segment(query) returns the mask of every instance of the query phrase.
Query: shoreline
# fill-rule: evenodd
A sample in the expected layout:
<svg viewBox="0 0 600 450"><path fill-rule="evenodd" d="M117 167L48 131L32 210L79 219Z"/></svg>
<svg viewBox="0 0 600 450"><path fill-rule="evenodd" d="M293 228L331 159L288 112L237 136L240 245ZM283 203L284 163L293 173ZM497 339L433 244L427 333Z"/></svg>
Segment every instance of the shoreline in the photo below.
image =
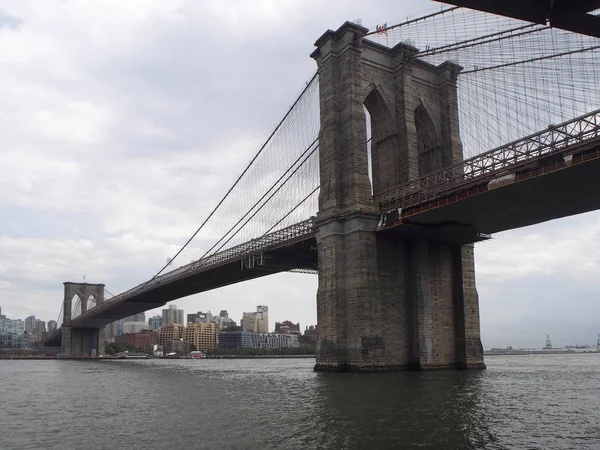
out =
<svg viewBox="0 0 600 450"><path fill-rule="evenodd" d="M213 355L207 356L201 359L274 359L297 358L316 358L316 354L303 354L299 355Z"/></svg>
<svg viewBox="0 0 600 450"><path fill-rule="evenodd" d="M168 357L164 356L160 357L136 358L123 358L111 355L100 357L83 356L79 357L67 357L57 356L35 355L22 356L14 355L0 355L0 361L5 360L95 360L152 359L198 360L205 359L215 360L222 359L281 359L316 358L316 354L307 354L305 355L213 355L202 358L196 358L185 356ZM513 351L509 352L504 352L484 353L484 358L490 356L496 357L499 356L517 356L540 355L581 355L600 354L600 352L594 351L585 352L563 351L555 351L551 352L539 351Z"/></svg>
<svg viewBox="0 0 600 450"><path fill-rule="evenodd" d="M521 351L517 350L501 352L484 352L484 357L489 356L510 356L533 355L567 355L600 354L600 352L594 351L571 351L567 350L561 351L562 350L552 351L538 351L534 350L530 351L525 350Z"/></svg>
<svg viewBox="0 0 600 450"><path fill-rule="evenodd" d="M131 358L125 358L109 355L101 357L93 357L89 356L73 357L51 356L40 355L18 356L0 355L0 360L110 360L135 359L139 360L148 359L179 359L188 360L211 359L278 359L301 358L316 358L316 355L309 355L228 355L208 356L204 358L182 357L165 357Z"/></svg>

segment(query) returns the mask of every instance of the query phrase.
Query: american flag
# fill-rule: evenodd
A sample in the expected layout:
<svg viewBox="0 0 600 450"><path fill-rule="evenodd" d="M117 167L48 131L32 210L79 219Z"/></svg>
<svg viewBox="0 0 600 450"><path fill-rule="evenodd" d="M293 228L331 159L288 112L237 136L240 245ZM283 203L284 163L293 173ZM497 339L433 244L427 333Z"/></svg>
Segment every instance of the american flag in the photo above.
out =
<svg viewBox="0 0 600 450"><path fill-rule="evenodd" d="M378 34L383 34L387 36L387 23L384 23L384 24L376 26L376 30Z"/></svg>

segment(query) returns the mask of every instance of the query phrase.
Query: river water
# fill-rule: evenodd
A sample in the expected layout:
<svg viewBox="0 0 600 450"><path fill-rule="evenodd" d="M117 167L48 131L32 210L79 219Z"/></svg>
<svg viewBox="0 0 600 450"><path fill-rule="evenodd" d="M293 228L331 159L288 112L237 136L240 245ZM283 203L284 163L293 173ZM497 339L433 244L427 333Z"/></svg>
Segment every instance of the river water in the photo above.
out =
<svg viewBox="0 0 600 450"><path fill-rule="evenodd" d="M314 359L222 360L0 361L0 449L304 449L600 449L600 354L580 355L498 356L486 358L487 371L408 372L379 374L326 374L313 372Z"/></svg>

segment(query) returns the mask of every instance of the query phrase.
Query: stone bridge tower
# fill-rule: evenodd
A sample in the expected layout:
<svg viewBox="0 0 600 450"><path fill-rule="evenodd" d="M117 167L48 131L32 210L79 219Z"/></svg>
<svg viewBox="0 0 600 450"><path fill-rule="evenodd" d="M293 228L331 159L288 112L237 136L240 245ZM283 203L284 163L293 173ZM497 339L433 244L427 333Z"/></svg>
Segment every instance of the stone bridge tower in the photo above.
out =
<svg viewBox="0 0 600 450"><path fill-rule="evenodd" d="M316 223L319 261L317 370L387 370L411 368L484 368L479 326L478 295L475 287L473 247L448 244L431 239L417 239L375 232L380 212L373 202L373 196L394 188L403 183L462 159L457 102L457 76L462 67L450 62L435 66L413 57L419 50L407 44L399 44L391 49L362 38L369 30L347 21L336 31L328 31L314 44L317 48L311 56L317 61L320 87L320 172L321 186ZM371 175L368 168L366 107L371 122Z"/></svg>
<svg viewBox="0 0 600 450"><path fill-rule="evenodd" d="M74 356L97 356L104 353L104 344L105 338L104 327L98 328L72 328L72 305L73 298L78 297L81 301L81 314L84 314L88 309L89 298L95 300L97 306L104 302L104 284L97 284L64 282L64 293L62 335L61 351L63 356L69 357Z"/></svg>

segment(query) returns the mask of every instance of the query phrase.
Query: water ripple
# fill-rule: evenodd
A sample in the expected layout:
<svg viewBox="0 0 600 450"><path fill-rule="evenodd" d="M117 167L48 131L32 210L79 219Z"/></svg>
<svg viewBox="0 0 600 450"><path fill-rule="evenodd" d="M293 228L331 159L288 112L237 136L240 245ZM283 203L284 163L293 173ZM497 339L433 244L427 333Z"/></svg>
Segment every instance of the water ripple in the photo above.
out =
<svg viewBox="0 0 600 450"><path fill-rule="evenodd" d="M319 448L325 449L600 449L600 400L595 391L600 382L600 354L501 357L487 358L488 370L473 372L409 372L385 374L326 374L313 372L314 359L256 360L0 361L0 450L52 448L79 449L139 449L158 448L239 449Z"/></svg>

